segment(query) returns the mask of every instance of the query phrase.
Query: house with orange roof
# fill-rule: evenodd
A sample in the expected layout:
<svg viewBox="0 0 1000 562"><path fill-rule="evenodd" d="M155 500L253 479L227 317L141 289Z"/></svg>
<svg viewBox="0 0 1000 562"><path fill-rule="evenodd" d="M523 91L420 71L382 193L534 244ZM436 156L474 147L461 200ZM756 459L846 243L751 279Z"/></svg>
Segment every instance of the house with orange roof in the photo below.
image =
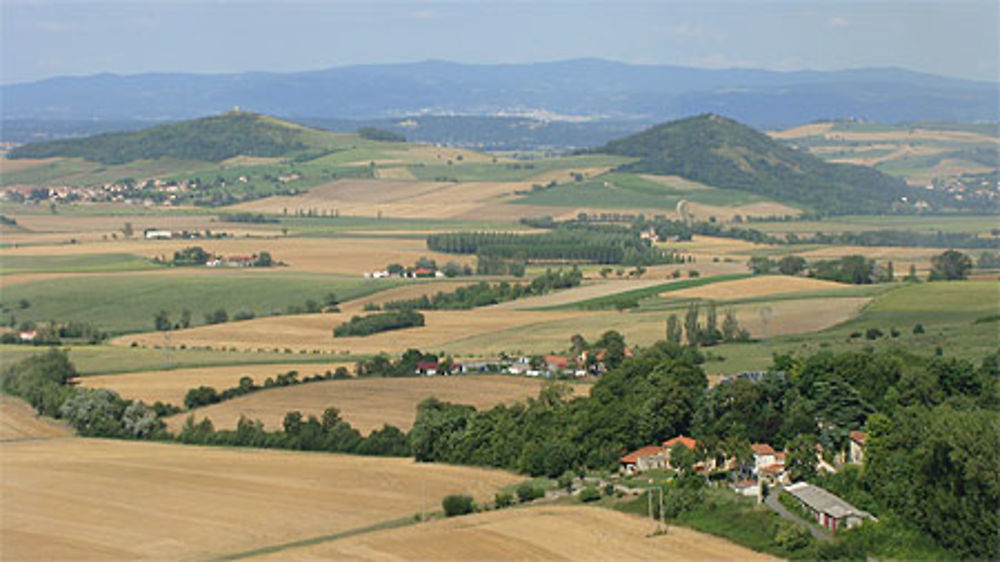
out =
<svg viewBox="0 0 1000 562"><path fill-rule="evenodd" d="M655 445L643 447L620 458L621 471L625 474L630 475L654 469L662 469L666 467L668 454L666 454L663 448Z"/></svg>

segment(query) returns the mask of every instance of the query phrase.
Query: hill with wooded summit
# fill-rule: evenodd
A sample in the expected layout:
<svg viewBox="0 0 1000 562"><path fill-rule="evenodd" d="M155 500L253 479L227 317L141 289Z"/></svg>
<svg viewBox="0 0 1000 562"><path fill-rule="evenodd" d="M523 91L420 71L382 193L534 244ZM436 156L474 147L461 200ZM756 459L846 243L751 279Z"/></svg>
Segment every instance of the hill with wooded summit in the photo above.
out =
<svg viewBox="0 0 1000 562"><path fill-rule="evenodd" d="M270 157L291 157L334 148L335 134L262 115L237 110L219 115L188 121L151 127L137 131L106 133L84 138L59 140L25 145L16 148L8 154L12 158L78 157L105 164L121 164L138 160L152 160L164 158L218 162L237 156Z"/></svg>
<svg viewBox="0 0 1000 562"><path fill-rule="evenodd" d="M618 168L623 172L675 175L715 187L747 191L823 213L867 212L888 210L911 192L903 180L894 178L868 167L829 163L807 153L788 147L745 125L715 114L706 114L659 125L625 138L607 143L593 152L633 157L638 159Z"/></svg>

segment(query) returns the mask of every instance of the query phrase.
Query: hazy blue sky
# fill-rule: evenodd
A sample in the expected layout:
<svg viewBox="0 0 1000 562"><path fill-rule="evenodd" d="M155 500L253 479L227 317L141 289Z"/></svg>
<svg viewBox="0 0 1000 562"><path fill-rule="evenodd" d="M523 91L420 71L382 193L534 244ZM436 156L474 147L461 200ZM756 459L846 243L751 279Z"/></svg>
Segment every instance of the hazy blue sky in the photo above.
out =
<svg viewBox="0 0 1000 562"><path fill-rule="evenodd" d="M290 71L363 63L416 61L433 58L465 62L523 62L597 56L626 62L717 67L753 67L783 70L891 66L981 80L998 81L998 1L940 0L936 2L802 0L794 2L726 1L592 2L546 1L524 2L453 2L219 1L137 0L102 2L63 0L2 0L2 79L4 83L29 81L56 75L100 73Z"/></svg>

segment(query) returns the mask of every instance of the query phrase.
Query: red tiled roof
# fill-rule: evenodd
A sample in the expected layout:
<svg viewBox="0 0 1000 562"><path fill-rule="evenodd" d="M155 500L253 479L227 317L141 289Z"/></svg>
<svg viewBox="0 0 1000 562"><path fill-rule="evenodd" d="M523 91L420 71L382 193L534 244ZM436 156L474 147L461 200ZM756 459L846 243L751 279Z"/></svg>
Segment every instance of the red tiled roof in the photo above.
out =
<svg viewBox="0 0 1000 562"><path fill-rule="evenodd" d="M759 485L757 481L753 480L745 479L747 480L743 480L735 482L732 485L737 488L743 488L750 487Z"/></svg>
<svg viewBox="0 0 1000 562"><path fill-rule="evenodd" d="M766 472L776 473L780 472L784 469L784 465L780 463L775 463L763 467L759 470Z"/></svg>
<svg viewBox="0 0 1000 562"><path fill-rule="evenodd" d="M545 355L543 359L548 364L555 365L559 367L564 368L568 365L568 360L566 357L553 355Z"/></svg>
<svg viewBox="0 0 1000 562"><path fill-rule="evenodd" d="M439 367L439 363L435 362L417 362L417 370L437 370Z"/></svg>
<svg viewBox="0 0 1000 562"><path fill-rule="evenodd" d="M755 444L751 444L750 447L753 452L758 455L775 455L775 451L770 445L766 444L757 443Z"/></svg>
<svg viewBox="0 0 1000 562"><path fill-rule="evenodd" d="M695 449L697 444L696 440L690 437L686 437L682 435L678 436L663 442L663 448L668 449L672 448L675 444L679 443L691 450Z"/></svg>
<svg viewBox="0 0 1000 562"><path fill-rule="evenodd" d="M626 455L620 458L622 463L633 463L637 462L639 458L653 456L662 453L662 448L658 446L653 445L641 448Z"/></svg>
<svg viewBox="0 0 1000 562"><path fill-rule="evenodd" d="M851 440L863 445L866 441L867 436L866 432L858 431L851 431L849 435Z"/></svg>
<svg viewBox="0 0 1000 562"><path fill-rule="evenodd" d="M784 462L786 459L787 453L785 452L776 452L775 454L775 458L779 461Z"/></svg>
<svg viewBox="0 0 1000 562"><path fill-rule="evenodd" d="M426 268L413 269L412 274L417 275L424 275L432 273L432 270Z"/></svg>

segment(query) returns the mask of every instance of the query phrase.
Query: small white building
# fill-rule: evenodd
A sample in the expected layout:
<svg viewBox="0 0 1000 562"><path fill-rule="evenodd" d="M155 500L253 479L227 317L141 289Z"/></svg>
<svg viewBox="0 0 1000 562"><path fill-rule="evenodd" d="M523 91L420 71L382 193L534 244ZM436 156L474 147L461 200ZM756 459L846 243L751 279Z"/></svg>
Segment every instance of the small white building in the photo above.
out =
<svg viewBox="0 0 1000 562"><path fill-rule="evenodd" d="M173 235L171 231L151 229L144 230L144 235L147 240L162 239L172 239L172 235Z"/></svg>

